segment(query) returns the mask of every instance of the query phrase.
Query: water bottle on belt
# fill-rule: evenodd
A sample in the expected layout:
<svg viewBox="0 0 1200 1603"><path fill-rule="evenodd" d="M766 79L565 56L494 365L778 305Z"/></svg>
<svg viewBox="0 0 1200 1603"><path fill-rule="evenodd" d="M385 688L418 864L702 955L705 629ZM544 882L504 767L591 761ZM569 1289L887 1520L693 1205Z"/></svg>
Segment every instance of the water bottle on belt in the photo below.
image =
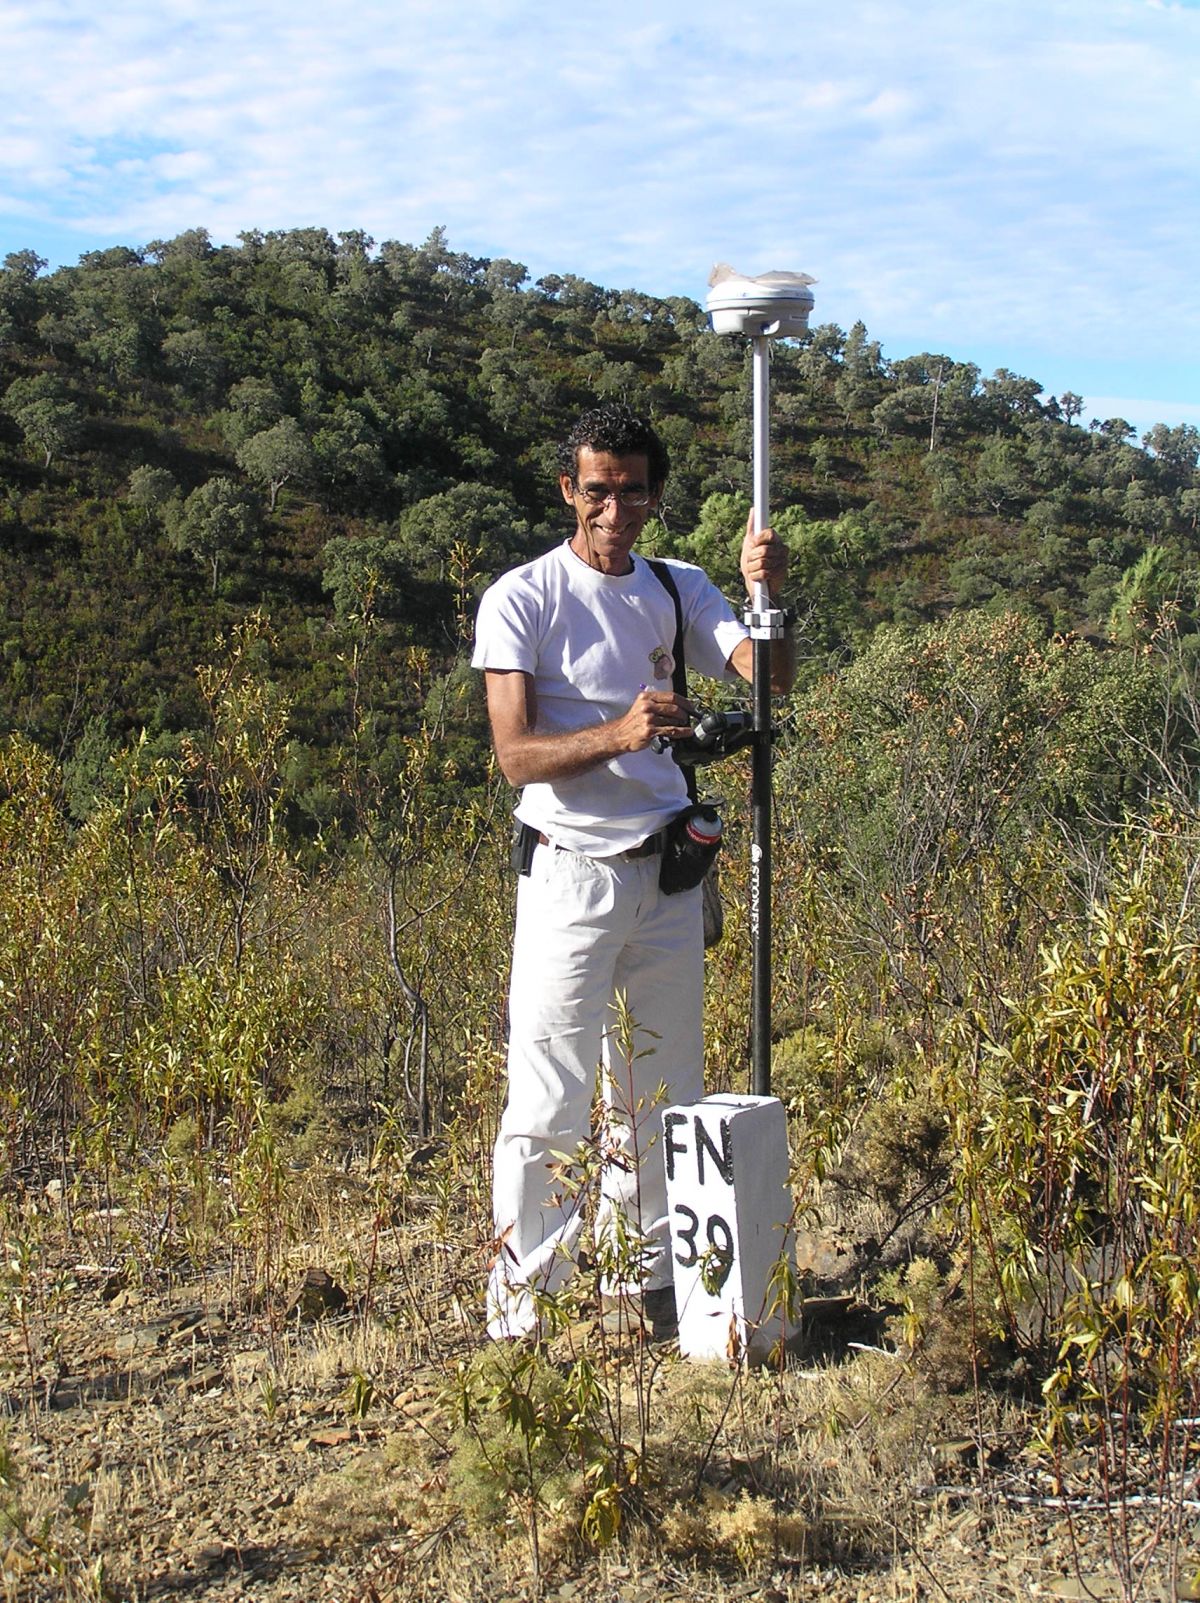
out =
<svg viewBox="0 0 1200 1603"><path fill-rule="evenodd" d="M660 873L660 887L667 895L693 888L700 883L715 861L722 842L722 819L715 807L707 803L695 803L678 815L667 827Z"/></svg>

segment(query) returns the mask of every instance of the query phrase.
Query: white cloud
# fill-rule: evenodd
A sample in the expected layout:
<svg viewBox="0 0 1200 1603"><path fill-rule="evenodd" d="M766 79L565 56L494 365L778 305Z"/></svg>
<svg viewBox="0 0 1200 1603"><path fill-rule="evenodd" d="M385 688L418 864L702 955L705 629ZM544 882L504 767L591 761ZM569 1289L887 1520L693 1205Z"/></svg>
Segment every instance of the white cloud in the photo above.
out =
<svg viewBox="0 0 1200 1603"><path fill-rule="evenodd" d="M0 59L20 91L0 104L0 249L39 244L35 224L77 228L80 250L119 237L132 244L198 224L229 240L248 227L361 226L378 237L420 238L441 221L456 247L525 258L539 270L573 270L603 282L700 295L712 259L807 269L820 277L818 317L862 319L887 344L1041 343L1056 360L1105 348L1126 361L1164 359L1200 342L1200 301L1192 285L1200 238L1196 167L1200 12L1135 0L993 0L892 3L771 0L736 18L723 0L584 1L569 9L548 0L353 0L335 13L309 0L109 0L41 0L0 13Z"/></svg>

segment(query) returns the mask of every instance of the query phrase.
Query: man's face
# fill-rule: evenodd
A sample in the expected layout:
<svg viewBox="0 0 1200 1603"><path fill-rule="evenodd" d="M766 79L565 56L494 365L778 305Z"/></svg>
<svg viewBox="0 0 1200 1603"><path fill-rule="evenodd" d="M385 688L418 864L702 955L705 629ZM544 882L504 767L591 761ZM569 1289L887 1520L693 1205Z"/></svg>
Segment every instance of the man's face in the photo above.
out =
<svg viewBox="0 0 1200 1603"><path fill-rule="evenodd" d="M575 511L578 526L570 544L577 555L600 572L617 575L631 571L630 553L645 524L656 509L661 495L651 491L646 455L617 456L580 447L577 453L577 468L574 481L564 473L559 479L564 499ZM625 497L646 498L643 505L629 505Z"/></svg>

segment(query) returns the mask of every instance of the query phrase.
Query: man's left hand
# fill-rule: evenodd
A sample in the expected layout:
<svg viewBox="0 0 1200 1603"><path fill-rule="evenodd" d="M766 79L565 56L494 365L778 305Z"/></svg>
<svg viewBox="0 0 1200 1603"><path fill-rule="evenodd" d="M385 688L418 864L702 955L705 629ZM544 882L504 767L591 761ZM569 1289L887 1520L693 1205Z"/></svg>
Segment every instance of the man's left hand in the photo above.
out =
<svg viewBox="0 0 1200 1603"><path fill-rule="evenodd" d="M740 569L750 594L755 584L765 584L773 601L777 600L787 574L789 559L789 549L770 527L755 533L754 528L754 514L753 509L749 516L740 556Z"/></svg>

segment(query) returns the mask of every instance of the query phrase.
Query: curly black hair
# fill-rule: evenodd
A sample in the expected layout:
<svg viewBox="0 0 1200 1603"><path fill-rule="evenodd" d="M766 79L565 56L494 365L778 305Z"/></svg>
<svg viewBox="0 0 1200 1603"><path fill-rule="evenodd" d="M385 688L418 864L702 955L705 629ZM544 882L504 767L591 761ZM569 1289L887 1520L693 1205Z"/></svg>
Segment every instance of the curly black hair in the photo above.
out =
<svg viewBox="0 0 1200 1603"><path fill-rule="evenodd" d="M586 449L618 456L645 455L648 463L649 488L654 494L662 491L669 469L669 455L666 447L649 422L623 403L608 403L582 413L558 449L559 471L576 481L579 449Z"/></svg>

